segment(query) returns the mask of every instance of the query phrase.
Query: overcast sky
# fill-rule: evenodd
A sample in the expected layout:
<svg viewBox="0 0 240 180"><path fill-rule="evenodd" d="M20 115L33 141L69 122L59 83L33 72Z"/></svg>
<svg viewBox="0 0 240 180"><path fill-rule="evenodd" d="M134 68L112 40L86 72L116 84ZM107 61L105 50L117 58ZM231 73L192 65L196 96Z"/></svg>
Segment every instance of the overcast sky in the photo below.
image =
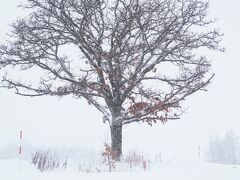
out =
<svg viewBox="0 0 240 180"><path fill-rule="evenodd" d="M240 5L240 1L236 0L210 0L209 16L220 18L216 24L225 35L222 44L226 49L226 53L210 53L205 55L212 59L212 70L216 75L208 89L208 92L201 92L197 93L188 99L185 103L188 108L187 113L182 116L181 120L175 121L171 121L164 125L160 123L151 128L145 124L130 124L124 128L123 147L125 151L134 148L146 152L161 152L178 157L187 157L196 158L198 151L198 145L205 146L208 139L209 135L218 133L222 134L226 131L232 129L240 134L239 110L240 92L240 61L239 57L240 27L240 13L239 9ZM89 107L85 101L74 99L71 96L60 99L53 97L44 97L34 98L22 97L15 95L13 91L9 91L4 89L0 89L0 148L7 146L12 143L18 143L18 135L20 130L23 130L25 140L30 142L35 146L43 145L48 146L63 145L83 145L101 148L103 143L109 134L108 126L102 123L102 116L93 107ZM2 41L10 23L23 13L17 6L18 0L2 1L0 8L0 37Z"/></svg>

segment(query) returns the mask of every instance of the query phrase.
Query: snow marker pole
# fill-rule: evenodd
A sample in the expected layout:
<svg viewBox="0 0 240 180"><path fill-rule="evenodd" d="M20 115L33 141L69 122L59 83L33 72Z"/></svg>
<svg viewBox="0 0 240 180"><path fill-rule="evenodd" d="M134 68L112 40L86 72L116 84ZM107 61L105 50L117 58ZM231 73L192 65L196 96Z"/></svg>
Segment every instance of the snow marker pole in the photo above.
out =
<svg viewBox="0 0 240 180"><path fill-rule="evenodd" d="M20 172L20 164L22 153L22 130L20 131L19 142L19 148L18 152L19 156L19 174Z"/></svg>
<svg viewBox="0 0 240 180"><path fill-rule="evenodd" d="M201 159L201 146L199 145L198 150L199 162Z"/></svg>

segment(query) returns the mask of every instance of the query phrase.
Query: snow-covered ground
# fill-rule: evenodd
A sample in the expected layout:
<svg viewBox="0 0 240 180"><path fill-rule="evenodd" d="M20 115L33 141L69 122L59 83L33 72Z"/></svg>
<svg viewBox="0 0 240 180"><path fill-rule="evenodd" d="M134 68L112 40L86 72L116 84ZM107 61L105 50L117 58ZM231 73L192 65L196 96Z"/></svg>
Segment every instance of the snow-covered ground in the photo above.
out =
<svg viewBox="0 0 240 180"><path fill-rule="evenodd" d="M124 172L114 172L110 173L106 172L96 173L85 173L79 172L77 168L71 167L64 170L62 169L42 173L32 166L28 160L22 161L20 172L19 169L19 163L17 159L4 160L0 159L0 180L81 180L79 179L88 180L94 180L99 179L110 180L134 179L155 180L153 179L162 180L192 180L240 180L240 166L230 165L224 165L209 163L188 163L174 162L154 163L150 163L150 170L145 171L141 169L135 171L129 172L129 170Z"/></svg>

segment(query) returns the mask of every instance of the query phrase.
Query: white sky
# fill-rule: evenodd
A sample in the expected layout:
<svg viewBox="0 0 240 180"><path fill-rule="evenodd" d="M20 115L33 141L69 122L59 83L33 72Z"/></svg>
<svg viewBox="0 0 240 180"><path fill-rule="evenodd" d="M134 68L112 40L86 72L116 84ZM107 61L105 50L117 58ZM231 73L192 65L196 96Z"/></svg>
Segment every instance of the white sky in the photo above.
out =
<svg viewBox="0 0 240 180"><path fill-rule="evenodd" d="M198 149L198 145L206 145L209 135L217 133L221 134L228 130L233 129L240 135L239 109L240 93L240 61L239 57L240 27L240 1L236 0L210 0L210 15L214 17L219 17L218 26L225 35L222 45L227 48L225 53L208 53L212 60L212 70L216 75L212 82L207 93L201 92L194 95L184 103L189 107L188 112L182 116L181 120L175 121L171 121L164 125L158 123L153 128L145 124L131 124L124 128L123 147L125 151L135 148L140 151L157 153L161 152L170 156L182 157L192 159L197 158ZM101 114L96 111L93 107L89 106L83 101L74 99L69 96L61 99L53 97L43 97L35 98L21 97L16 95L11 91L0 89L0 148L8 145L12 143L18 143L18 135L20 130L23 130L24 138L35 146L43 145L48 146L63 145L83 145L101 148L104 140L109 133L107 125L103 124ZM0 37L2 42L4 35L8 29L8 25L21 14L21 9L16 8L18 0L2 1L0 8Z"/></svg>

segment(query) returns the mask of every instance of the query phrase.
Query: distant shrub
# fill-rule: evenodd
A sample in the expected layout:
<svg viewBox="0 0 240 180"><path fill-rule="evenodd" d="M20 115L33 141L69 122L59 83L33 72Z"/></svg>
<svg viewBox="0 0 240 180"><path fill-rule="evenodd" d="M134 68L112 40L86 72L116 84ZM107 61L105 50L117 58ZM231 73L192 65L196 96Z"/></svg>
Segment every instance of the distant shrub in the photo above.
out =
<svg viewBox="0 0 240 180"><path fill-rule="evenodd" d="M133 151L128 151L125 156L125 161L130 163L130 167L133 166L137 166L142 164L144 160L144 156L136 151L137 150L131 150Z"/></svg>
<svg viewBox="0 0 240 180"><path fill-rule="evenodd" d="M52 170L58 168L60 165L60 157L57 152L53 153L48 150L47 151L41 150L36 150L35 153L32 154L32 164L38 168L36 169L38 169L42 172L49 170ZM67 158L66 160L63 164L63 168L66 168L67 164Z"/></svg>

